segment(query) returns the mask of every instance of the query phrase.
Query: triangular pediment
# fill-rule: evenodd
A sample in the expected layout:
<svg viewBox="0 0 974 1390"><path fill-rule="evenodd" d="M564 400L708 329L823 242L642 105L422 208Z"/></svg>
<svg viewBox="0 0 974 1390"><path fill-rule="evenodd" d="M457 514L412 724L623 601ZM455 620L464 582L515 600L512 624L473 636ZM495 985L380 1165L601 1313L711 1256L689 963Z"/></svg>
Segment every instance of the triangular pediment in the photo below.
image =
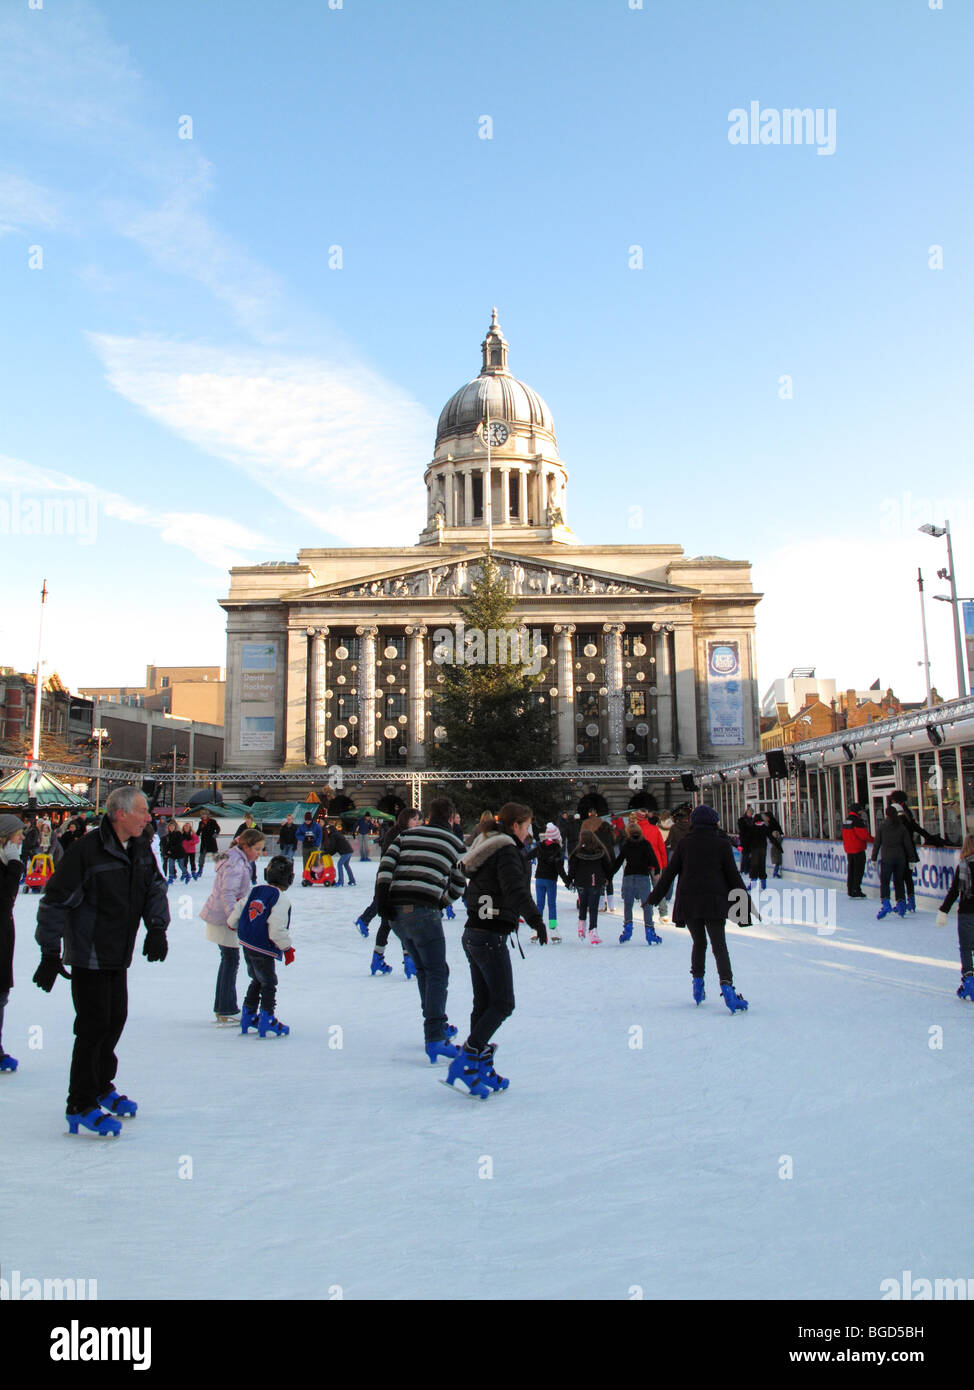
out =
<svg viewBox="0 0 974 1390"><path fill-rule="evenodd" d="M696 589L545 559L494 550L493 557L511 595L528 597L597 595L626 596L693 597ZM453 556L438 563L433 555L417 565L334 582L284 596L285 600L305 604L313 600L359 598L436 598L469 596L474 579L479 576L483 554L478 549L464 555Z"/></svg>

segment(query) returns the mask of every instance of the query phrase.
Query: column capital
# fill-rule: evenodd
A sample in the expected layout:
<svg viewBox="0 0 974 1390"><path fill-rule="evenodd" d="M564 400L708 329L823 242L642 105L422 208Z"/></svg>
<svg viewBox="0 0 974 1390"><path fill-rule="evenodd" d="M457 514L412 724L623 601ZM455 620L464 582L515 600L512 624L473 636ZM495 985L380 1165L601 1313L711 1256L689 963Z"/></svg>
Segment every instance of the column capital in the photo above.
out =
<svg viewBox="0 0 974 1390"><path fill-rule="evenodd" d="M556 634L570 636L576 631L576 626L573 622L566 624L555 624L552 629Z"/></svg>
<svg viewBox="0 0 974 1390"><path fill-rule="evenodd" d="M424 637L427 633L429 628L425 625L418 625L413 624L406 625L404 630L407 636L412 636Z"/></svg>
<svg viewBox="0 0 974 1390"><path fill-rule="evenodd" d="M378 636L379 630L378 626L358 626L354 629L357 636L365 636L374 638Z"/></svg>
<svg viewBox="0 0 974 1390"><path fill-rule="evenodd" d="M621 635L626 629L626 623L605 623L602 625L604 634L617 634Z"/></svg>

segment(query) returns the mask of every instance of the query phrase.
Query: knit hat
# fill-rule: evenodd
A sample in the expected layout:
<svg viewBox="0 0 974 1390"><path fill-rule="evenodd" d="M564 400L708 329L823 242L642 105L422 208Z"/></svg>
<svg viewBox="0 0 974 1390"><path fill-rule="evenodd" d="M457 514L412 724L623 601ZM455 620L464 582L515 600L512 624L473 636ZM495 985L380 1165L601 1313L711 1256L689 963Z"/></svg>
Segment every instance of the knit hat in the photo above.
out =
<svg viewBox="0 0 974 1390"><path fill-rule="evenodd" d="M541 839L547 842L553 842L562 843L562 838L561 833L553 823L549 822L546 826Z"/></svg>
<svg viewBox="0 0 974 1390"><path fill-rule="evenodd" d="M26 829L24 822L17 816L10 814L0 815L0 840Z"/></svg>
<svg viewBox="0 0 974 1390"><path fill-rule="evenodd" d="M715 826L719 824L719 815L713 808L707 805L702 804L694 808L690 817L691 826Z"/></svg>

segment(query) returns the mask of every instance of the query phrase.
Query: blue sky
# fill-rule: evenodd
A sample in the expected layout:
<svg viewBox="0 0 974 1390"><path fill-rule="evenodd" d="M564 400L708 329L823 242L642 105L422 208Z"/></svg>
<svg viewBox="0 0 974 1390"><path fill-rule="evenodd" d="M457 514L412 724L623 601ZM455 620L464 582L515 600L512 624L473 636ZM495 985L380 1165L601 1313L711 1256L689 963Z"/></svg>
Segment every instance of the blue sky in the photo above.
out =
<svg viewBox="0 0 974 1390"><path fill-rule="evenodd" d="M0 662L29 668L36 651L36 593L48 577L47 659L70 683L139 683L146 662L222 663L224 615L217 605L230 564L292 557L301 545L415 542L424 517L423 477L441 404L479 369L479 345L495 303L511 346L510 367L549 401L569 474L568 519L583 543L679 541L687 552L751 560L758 590L760 685L800 664L859 688L879 677L907 698L922 693L916 566L936 593L944 545L917 534L920 521L952 519L960 593L974 594L971 400L972 168L974 8L963 0L819 0L813 5L727 0L678 5L656 0L509 0L474 7L450 0L195 4L2 0L0 18L0 313L0 536L6 597L0 624ZM729 143L729 112L755 101L764 109L835 110L835 153L804 145ZM75 535L16 535L30 502L53 497L77 507ZM949 606L928 604L934 683L955 693ZM642 528L628 526L632 504L644 506Z"/></svg>

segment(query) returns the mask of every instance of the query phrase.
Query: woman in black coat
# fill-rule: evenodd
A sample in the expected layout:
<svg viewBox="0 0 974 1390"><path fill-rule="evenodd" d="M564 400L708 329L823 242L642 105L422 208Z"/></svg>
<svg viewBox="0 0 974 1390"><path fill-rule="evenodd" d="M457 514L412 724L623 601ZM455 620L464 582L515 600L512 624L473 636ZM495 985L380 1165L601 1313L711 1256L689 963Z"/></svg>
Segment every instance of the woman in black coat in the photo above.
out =
<svg viewBox="0 0 974 1390"><path fill-rule="evenodd" d="M762 814L759 812L754 815L750 825L746 864L753 888L755 881L759 881L762 890L766 889L767 871L767 853L770 836L770 829ZM744 865L742 857L742 869Z"/></svg>
<svg viewBox="0 0 974 1390"><path fill-rule="evenodd" d="M518 803L507 803L498 811L495 831L478 836L460 862L470 880L464 899L469 919L461 940L470 967L473 997L469 1037L458 1055L451 1063L446 1083L464 1082L471 1094L485 1100L491 1092L506 1089L509 1083L493 1069L495 1046L491 1038L515 1007L509 940L522 917L537 934L541 945L547 942L546 924L531 894L531 871L524 845L531 832L532 809Z"/></svg>
<svg viewBox="0 0 974 1390"><path fill-rule="evenodd" d="M593 830L583 829L577 847L569 857L567 871L569 885L578 890L578 935L583 941L586 937L586 915L589 923L589 939L592 944L601 944L597 929L599 906L603 892L612 875L612 857L598 835Z"/></svg>
<svg viewBox="0 0 974 1390"><path fill-rule="evenodd" d="M4 814L0 816L0 1072L14 1072L18 1066L17 1060L4 1052L2 1044L2 1031L4 1011L13 981L13 961L15 938L13 907L20 885L23 869L21 854L24 826L22 821L14 815Z"/></svg>
<svg viewBox="0 0 974 1390"><path fill-rule="evenodd" d="M674 925L688 927L692 936L691 970L694 1000L698 1005L705 999L704 982L706 947L709 940L717 968L722 996L731 1012L747 1009L748 1003L734 990L732 969L724 935L728 917L742 927L750 924L750 897L734 859L731 841L719 831L719 817L712 807L701 805L695 808L690 818L691 829L679 844L659 879L649 900L653 906L661 902L674 878L678 879L672 914Z"/></svg>
<svg viewBox="0 0 974 1390"><path fill-rule="evenodd" d="M876 918L881 919L893 911L902 917L907 912L906 891L906 881L908 866L919 859L912 836L896 806L889 804L885 817L876 834L871 858L874 863L879 859L881 906ZM892 878L897 903L893 908L890 903L890 884Z"/></svg>

